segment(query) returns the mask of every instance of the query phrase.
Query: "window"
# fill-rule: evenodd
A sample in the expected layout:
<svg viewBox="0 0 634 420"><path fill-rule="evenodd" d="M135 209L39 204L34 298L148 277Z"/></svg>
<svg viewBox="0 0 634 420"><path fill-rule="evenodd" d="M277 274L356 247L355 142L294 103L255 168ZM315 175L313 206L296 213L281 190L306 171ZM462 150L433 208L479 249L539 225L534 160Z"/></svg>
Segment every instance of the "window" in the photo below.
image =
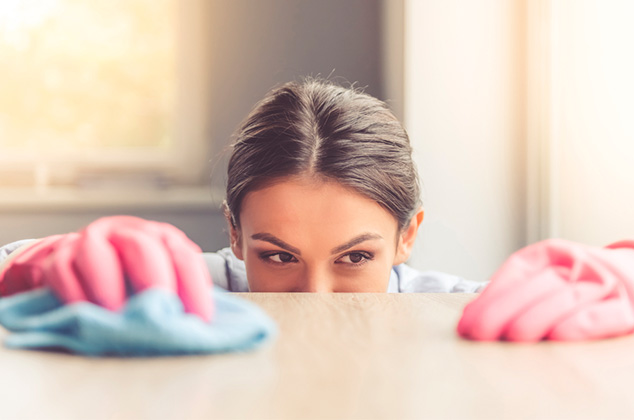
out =
<svg viewBox="0 0 634 420"><path fill-rule="evenodd" d="M0 98L0 184L10 184L35 182L71 183L96 174L144 174L184 182L195 180L203 169L204 127L201 87L206 81L193 79L187 73L192 65L202 65L200 48L204 41L204 33L196 28L196 17L203 15L204 1L150 0L3 0L0 4L0 45L2 92Z"/></svg>

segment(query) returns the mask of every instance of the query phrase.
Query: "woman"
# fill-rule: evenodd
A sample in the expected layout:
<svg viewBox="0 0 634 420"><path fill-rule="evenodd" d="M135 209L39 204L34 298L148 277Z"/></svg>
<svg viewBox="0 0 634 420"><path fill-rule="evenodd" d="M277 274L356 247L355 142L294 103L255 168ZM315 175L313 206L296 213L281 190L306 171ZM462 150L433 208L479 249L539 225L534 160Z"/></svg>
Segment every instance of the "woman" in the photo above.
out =
<svg viewBox="0 0 634 420"><path fill-rule="evenodd" d="M300 82L290 82L272 90L255 107L237 130L229 164L225 211L229 227L231 248L203 255L214 283L235 292L477 292L483 284L437 272L419 272L405 265L425 214L421 206L418 179L407 134L397 119L383 102L357 90L338 86L327 81L308 78ZM20 243L0 247L0 264ZM107 235L117 235L118 220L108 222ZM123 260L126 254L136 252L133 247L118 247L118 256ZM167 248L167 259L176 252ZM76 254L78 265L86 265Z"/></svg>
<svg viewBox="0 0 634 420"><path fill-rule="evenodd" d="M321 80L307 79L301 82L289 82L270 92L258 103L238 129L228 169L226 212L230 230L231 248L206 257L212 268L225 259L229 268L212 276L218 283L233 291L414 292L475 292L482 284L435 272L422 274L402 264L408 259L424 214L421 204L418 178L407 133L397 119L384 103L366 94Z"/></svg>

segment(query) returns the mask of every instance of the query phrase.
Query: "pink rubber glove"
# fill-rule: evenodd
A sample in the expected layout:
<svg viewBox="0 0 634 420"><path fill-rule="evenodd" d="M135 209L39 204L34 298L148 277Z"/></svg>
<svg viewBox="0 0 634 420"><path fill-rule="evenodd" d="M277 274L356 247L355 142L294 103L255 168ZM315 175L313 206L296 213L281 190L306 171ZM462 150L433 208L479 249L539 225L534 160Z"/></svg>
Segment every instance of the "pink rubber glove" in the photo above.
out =
<svg viewBox="0 0 634 420"><path fill-rule="evenodd" d="M4 296L38 287L49 286L64 303L89 301L112 310L118 310L126 301L126 280L133 292L140 292L149 287L161 287L174 292L180 297L186 312L195 314L207 321L212 320L213 306L211 298L212 282L198 246L186 237L182 231L169 224L150 221L130 216L113 216L99 219L78 232L48 237L27 248L7 264L0 276L0 295Z"/></svg>
<svg viewBox="0 0 634 420"><path fill-rule="evenodd" d="M605 248L593 247L559 239L549 239L526 247L511 255L492 277L490 283L478 297L466 306L457 328L459 334L465 338L484 341L501 340L524 342L533 342L545 339L563 341L597 339L627 334L634 331L634 249L634 241L621 241Z"/></svg>

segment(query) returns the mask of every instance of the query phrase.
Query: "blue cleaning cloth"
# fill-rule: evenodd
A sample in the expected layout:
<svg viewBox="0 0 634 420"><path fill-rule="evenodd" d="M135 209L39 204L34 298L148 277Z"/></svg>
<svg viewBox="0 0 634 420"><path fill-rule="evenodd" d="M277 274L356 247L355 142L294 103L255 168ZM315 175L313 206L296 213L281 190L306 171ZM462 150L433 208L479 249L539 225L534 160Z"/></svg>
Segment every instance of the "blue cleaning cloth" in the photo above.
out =
<svg viewBox="0 0 634 420"><path fill-rule="evenodd" d="M277 326L259 307L245 300L229 295L222 289L215 287L213 293L215 313L211 323L206 323L196 316L185 313L180 299L172 293L159 288L149 289L130 297L122 310L114 312L88 302L81 302L65 305L46 287L0 299L0 324L11 331L4 343L7 347L20 348L56 348L91 356L117 355L122 356L145 356L214 353L251 350L258 347L277 333Z"/></svg>

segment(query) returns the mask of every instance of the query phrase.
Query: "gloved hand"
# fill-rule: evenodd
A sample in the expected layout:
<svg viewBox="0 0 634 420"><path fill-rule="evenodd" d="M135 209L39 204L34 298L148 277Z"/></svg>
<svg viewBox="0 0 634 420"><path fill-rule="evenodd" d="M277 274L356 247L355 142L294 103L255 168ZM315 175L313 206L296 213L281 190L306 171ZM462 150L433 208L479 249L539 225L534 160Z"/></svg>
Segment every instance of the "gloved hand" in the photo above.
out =
<svg viewBox="0 0 634 420"><path fill-rule="evenodd" d="M150 221L130 216L114 216L98 219L78 232L48 237L31 245L10 261L0 274L0 297L48 285L63 303L89 301L112 310L117 310L124 305L128 293L136 293L150 287L159 287L173 292L179 296L186 312L195 314L209 322L213 316L212 291L212 281L201 254L201 249L180 230L169 224Z"/></svg>
<svg viewBox="0 0 634 420"><path fill-rule="evenodd" d="M634 331L634 249L634 241L622 241L604 248L594 247L559 239L549 239L528 246L512 254L492 277L490 283L478 297L466 306L457 328L459 334L465 338L484 341L499 340L532 342L544 339L557 340L581 340L602 338L626 334Z"/></svg>

